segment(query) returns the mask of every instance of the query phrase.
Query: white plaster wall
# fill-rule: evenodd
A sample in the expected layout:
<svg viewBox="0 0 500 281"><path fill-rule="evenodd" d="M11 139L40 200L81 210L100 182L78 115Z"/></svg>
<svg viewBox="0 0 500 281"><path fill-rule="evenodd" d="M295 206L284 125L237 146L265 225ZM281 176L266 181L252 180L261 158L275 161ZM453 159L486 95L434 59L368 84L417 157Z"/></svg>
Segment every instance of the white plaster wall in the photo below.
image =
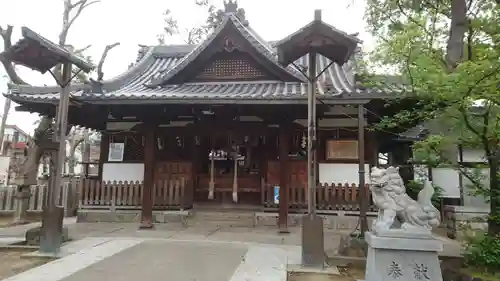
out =
<svg viewBox="0 0 500 281"><path fill-rule="evenodd" d="M359 165L352 163L319 163L319 179L320 183L343 183L353 184L351 183L359 184ZM365 183L369 183L370 164L365 164Z"/></svg>
<svg viewBox="0 0 500 281"><path fill-rule="evenodd" d="M10 157L6 156L0 156L0 182L1 184L5 184L7 180L8 174L8 170L10 161Z"/></svg>
<svg viewBox="0 0 500 281"><path fill-rule="evenodd" d="M144 181L144 163L103 163L102 180L105 181Z"/></svg>
<svg viewBox="0 0 500 281"><path fill-rule="evenodd" d="M463 162L478 163L482 163L486 162L485 155L485 153L483 149L478 149L464 148L462 153L463 157ZM457 159L459 162L460 158L460 156L459 154Z"/></svg>
<svg viewBox="0 0 500 281"><path fill-rule="evenodd" d="M433 183L442 189L442 198L460 198L460 194L459 173L455 170L451 168L432 168ZM423 166L414 166L414 177L415 181L424 183L428 178L427 168Z"/></svg>
<svg viewBox="0 0 500 281"><path fill-rule="evenodd" d="M432 168L433 183L441 188L442 188L442 197L447 198L460 198L460 190L459 173L455 170L451 168Z"/></svg>
<svg viewBox="0 0 500 281"><path fill-rule="evenodd" d="M464 202L464 206L469 207L481 208L488 209L490 208L490 204L487 202L485 197L480 195L474 195L470 193L474 190L474 187L469 180L465 177L463 177ZM485 176L482 177L482 182L483 186L488 187L489 185L489 169L482 169L481 173Z"/></svg>
<svg viewBox="0 0 500 281"><path fill-rule="evenodd" d="M452 168L434 168L432 171L434 184L443 189L443 197L448 198L460 198L460 173ZM470 206L483 208L488 206L484 197L471 195L471 183L467 178L462 176L462 181L464 206ZM484 151L480 149L464 148L463 151L463 161L471 163L484 163L486 160L484 156ZM427 177L427 168L415 166L415 180L424 181ZM483 182L484 186L488 186L488 169L484 169L485 178ZM460 160L460 155L457 154L457 160Z"/></svg>
<svg viewBox="0 0 500 281"><path fill-rule="evenodd" d="M474 189L470 181L464 176L462 176L463 180L463 191L464 207L478 208L483 209L489 209L489 203L486 202L486 198L483 196L470 194ZM485 163L486 161L484 149L465 148L464 147L462 156L464 162L477 163ZM489 187L489 169L483 169L482 172L484 176L482 179L482 183L485 187Z"/></svg>

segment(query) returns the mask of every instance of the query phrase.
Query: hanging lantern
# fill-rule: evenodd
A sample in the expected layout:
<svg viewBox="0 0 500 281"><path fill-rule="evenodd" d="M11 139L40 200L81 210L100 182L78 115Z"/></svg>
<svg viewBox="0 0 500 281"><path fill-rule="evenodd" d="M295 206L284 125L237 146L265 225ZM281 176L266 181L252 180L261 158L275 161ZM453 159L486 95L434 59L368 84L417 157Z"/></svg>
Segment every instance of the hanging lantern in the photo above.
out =
<svg viewBox="0 0 500 281"><path fill-rule="evenodd" d="M304 133L301 140L301 148L304 149L307 147L307 138Z"/></svg>

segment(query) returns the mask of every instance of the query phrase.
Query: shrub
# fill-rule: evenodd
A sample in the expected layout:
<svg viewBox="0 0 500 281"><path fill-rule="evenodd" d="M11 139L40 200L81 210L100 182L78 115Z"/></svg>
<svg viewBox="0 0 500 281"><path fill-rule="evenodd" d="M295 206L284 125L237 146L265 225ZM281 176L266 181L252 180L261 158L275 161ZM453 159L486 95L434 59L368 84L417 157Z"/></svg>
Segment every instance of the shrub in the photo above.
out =
<svg viewBox="0 0 500 281"><path fill-rule="evenodd" d="M500 235L490 236L484 232L473 236L469 236L465 246L464 256L466 265L472 267L483 270L489 273L500 273Z"/></svg>

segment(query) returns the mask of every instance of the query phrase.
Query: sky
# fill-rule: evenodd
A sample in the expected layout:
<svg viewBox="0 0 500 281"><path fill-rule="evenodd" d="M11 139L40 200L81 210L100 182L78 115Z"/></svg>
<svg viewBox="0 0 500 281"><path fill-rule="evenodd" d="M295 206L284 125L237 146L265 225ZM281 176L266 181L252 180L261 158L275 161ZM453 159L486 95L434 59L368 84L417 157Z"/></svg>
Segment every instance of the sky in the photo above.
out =
<svg viewBox="0 0 500 281"><path fill-rule="evenodd" d="M70 29L67 43L73 45L76 49L91 45L85 54L91 56L97 64L106 45L120 41L120 46L113 49L109 54L103 67L104 79L110 79L124 72L130 63L135 61L139 45L157 45L156 36L162 32L164 24L163 10L170 9L173 17L178 19L181 30L202 24L206 17L206 12L194 4L196 0L102 0L85 9ZM322 9L322 20L347 33L359 32L359 38L364 41L363 48L368 51L373 45L373 39L365 30L365 23L363 19L365 0L309 0L305 1L275 0L238 0L238 6L245 9L246 15L251 27L262 37L267 40L280 40L313 20L315 9ZM14 25L13 43L20 39L20 27L25 26L30 28L50 40L57 41L61 26L64 0L0 0L0 25L3 29L9 24ZM39 117L35 114L15 112L13 103L7 122L9 124L15 124L28 133L32 133L35 127L34 123ZM32 85L54 85L54 79L49 75L42 75L18 65L19 74ZM0 93L5 93L8 80L2 76L6 73L0 65ZM180 35L167 38L166 44L183 44L184 37ZM223 0L211 0L210 2L219 8L223 8ZM4 96L0 96L0 114L3 110ZM0 43L0 50L4 46Z"/></svg>

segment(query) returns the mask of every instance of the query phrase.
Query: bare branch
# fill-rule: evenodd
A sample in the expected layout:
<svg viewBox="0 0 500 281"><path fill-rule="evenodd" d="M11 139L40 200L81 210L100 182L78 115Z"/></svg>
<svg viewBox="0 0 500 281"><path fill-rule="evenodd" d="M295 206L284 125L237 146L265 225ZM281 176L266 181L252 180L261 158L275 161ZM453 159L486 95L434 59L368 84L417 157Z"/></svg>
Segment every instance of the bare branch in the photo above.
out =
<svg viewBox="0 0 500 281"><path fill-rule="evenodd" d="M59 46L65 47L68 33L70 28L75 21L81 14L84 9L89 6L96 3L100 3L100 0L96 0L94 1L88 2L88 0L82 0L75 2L77 3L72 4L72 0L64 0L63 20L62 27L61 31L59 35ZM60 77L61 73L61 65L59 64L53 69L53 73L54 73L56 77ZM71 11L76 8L78 8L74 16L70 18Z"/></svg>
<svg viewBox="0 0 500 281"><path fill-rule="evenodd" d="M100 60L97 67L97 72L98 78L97 76L97 81L102 81L104 74L102 70L103 69L103 65L105 61L110 50L120 45L120 44L121 43L117 42L106 46L104 50Z"/></svg>
<svg viewBox="0 0 500 281"><path fill-rule="evenodd" d="M99 3L100 1L101 0L96 0L88 2L88 0L81 0L74 4L74 6L72 5L70 5L70 9L69 9L68 13L71 12L72 9L78 7L78 9L75 14L69 21L67 24L66 29L69 30L69 29L75 21L81 14L83 10L93 4Z"/></svg>
<svg viewBox="0 0 500 281"><path fill-rule="evenodd" d="M85 4L83 3L87 1L85 0L79 0L81 1L77 1L76 3L70 5L70 9L73 9L80 5Z"/></svg>
<svg viewBox="0 0 500 281"><path fill-rule="evenodd" d="M75 50L74 53L80 54L84 52L89 49L92 45L88 44L90 45L87 45L86 47L79 49Z"/></svg>
<svg viewBox="0 0 500 281"><path fill-rule="evenodd" d="M59 37L59 45L64 46L66 42L67 35L70 28L78 17L80 16L83 10L93 4L101 2L100 0L96 0L88 2L88 0L80 0L73 4L72 5L71 0L65 0L64 6L63 19L63 25L62 30ZM77 10L73 17L70 17L70 12L76 8Z"/></svg>

